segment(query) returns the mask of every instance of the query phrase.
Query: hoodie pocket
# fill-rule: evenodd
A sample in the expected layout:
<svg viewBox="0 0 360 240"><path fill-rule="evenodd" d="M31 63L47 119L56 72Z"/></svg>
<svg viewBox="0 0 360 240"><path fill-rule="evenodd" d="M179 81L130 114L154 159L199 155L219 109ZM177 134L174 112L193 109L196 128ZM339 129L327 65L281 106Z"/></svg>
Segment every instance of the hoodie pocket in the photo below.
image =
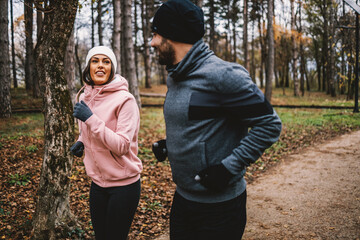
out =
<svg viewBox="0 0 360 240"><path fill-rule="evenodd" d="M108 150L96 150L95 157L97 164L97 166L104 180L108 180L113 181L122 179L126 178L126 168L120 164L120 162L118 158Z"/></svg>

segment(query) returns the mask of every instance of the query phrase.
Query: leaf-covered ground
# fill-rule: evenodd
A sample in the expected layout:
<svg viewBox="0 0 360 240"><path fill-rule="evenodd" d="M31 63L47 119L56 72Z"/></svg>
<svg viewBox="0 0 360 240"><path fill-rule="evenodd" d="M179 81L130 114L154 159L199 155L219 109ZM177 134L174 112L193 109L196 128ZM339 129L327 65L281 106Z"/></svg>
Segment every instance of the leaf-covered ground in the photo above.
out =
<svg viewBox="0 0 360 240"><path fill-rule="evenodd" d="M0 239L28 239L31 231L31 222L36 206L36 193L40 175L44 146L41 128L43 121L40 115L16 115L9 120L0 120L0 161L2 165L0 169ZM170 168L168 162L160 163L156 162L151 152L151 144L155 141L165 137L164 122L162 115L162 109L156 108L143 108L141 114L141 129L139 135L139 157L143 160L144 168L141 179L142 186L141 199L130 233L129 239L151 239L160 234L168 228L170 207L175 186L172 182ZM337 111L315 110L304 111L300 110L290 110L276 109L283 121L283 130L279 141L275 144L254 164L248 168L246 178L249 183L263 172L272 167L286 154L297 152L306 147L359 128L360 117L350 112ZM72 174L71 209L82 225L82 228L70 233L68 239L93 239L93 234L90 217L88 200L90 179L86 175L81 158L75 158L75 161Z"/></svg>

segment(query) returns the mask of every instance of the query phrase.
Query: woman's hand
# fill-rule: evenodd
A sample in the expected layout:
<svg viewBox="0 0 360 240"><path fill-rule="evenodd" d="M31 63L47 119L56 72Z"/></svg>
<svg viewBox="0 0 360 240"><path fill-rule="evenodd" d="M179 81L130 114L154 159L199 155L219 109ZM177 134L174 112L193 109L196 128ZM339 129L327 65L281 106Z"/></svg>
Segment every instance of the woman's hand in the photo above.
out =
<svg viewBox="0 0 360 240"><path fill-rule="evenodd" d="M84 101L79 102L81 103L76 103L74 107L74 111L73 116L84 122L90 117L91 117L93 113L92 112L90 108L88 107Z"/></svg>

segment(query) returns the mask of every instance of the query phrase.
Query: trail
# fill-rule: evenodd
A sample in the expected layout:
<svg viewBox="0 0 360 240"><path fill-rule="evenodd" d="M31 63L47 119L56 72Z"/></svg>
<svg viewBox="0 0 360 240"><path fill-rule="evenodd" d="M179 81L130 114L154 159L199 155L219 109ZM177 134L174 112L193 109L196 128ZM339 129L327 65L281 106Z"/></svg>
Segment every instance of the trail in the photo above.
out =
<svg viewBox="0 0 360 240"><path fill-rule="evenodd" d="M324 143L308 148L299 154L290 155L284 158L282 162L265 173L247 187L248 196L247 211L247 224L243 240L302 239L310 240L325 239L360 240L360 130L333 139ZM158 240L169 240L167 233L155 239Z"/></svg>

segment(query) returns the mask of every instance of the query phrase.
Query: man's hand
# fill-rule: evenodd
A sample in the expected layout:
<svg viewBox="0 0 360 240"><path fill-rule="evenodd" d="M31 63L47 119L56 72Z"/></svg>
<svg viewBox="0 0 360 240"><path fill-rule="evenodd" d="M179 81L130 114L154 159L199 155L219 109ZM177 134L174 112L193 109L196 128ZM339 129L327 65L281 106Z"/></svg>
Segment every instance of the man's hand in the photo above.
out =
<svg viewBox="0 0 360 240"><path fill-rule="evenodd" d="M81 103L76 103L74 107L74 111L73 116L84 122L93 114L91 110L86 104L84 101L79 102Z"/></svg>
<svg viewBox="0 0 360 240"><path fill-rule="evenodd" d="M167 140L163 139L158 141L152 144L152 150L156 158L159 162L163 162L166 158L167 156L167 152L166 141Z"/></svg>
<svg viewBox="0 0 360 240"><path fill-rule="evenodd" d="M199 172L198 174L195 178L195 180L199 182L208 189L213 191L217 191L218 192L223 190L228 186L229 182L234 175L228 171L224 165L223 164L219 164L217 165L211 166Z"/></svg>
<svg viewBox="0 0 360 240"><path fill-rule="evenodd" d="M76 156L79 157L81 157L83 154L84 149L84 145L81 141L77 141L70 149L71 153Z"/></svg>

